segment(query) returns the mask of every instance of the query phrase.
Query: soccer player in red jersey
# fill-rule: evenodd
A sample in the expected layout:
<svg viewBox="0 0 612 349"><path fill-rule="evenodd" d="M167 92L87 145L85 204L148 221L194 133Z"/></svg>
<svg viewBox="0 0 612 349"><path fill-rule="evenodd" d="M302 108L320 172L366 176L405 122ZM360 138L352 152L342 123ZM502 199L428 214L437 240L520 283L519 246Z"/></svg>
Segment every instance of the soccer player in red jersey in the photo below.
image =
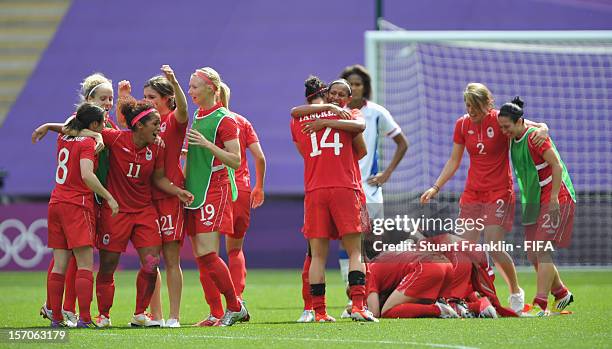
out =
<svg viewBox="0 0 612 349"><path fill-rule="evenodd" d="M114 290L113 275L119 261L120 253L124 251L130 239L137 250L141 260L141 267L137 279L137 298L136 307L131 324L135 326L148 326L152 320L145 313L154 290L158 272L159 254L162 242L157 212L152 205L152 184L167 193L178 197L182 202L189 203L194 198L190 193L173 184L165 175L164 166L164 149L154 142L160 131L160 114L149 101L137 101L129 97L120 100L120 108L131 130L121 131L106 129L101 131L104 141L111 152L108 186L110 193L121 193L118 200L121 208L120 213L114 217L110 217L106 205L102 211L102 221L105 233L98 241L100 252L100 268L97 278L97 290L100 315L97 320L98 324L103 327L110 325L109 313L112 305Z"/></svg>
<svg viewBox="0 0 612 349"><path fill-rule="evenodd" d="M503 241L505 233L511 231L514 214L515 200L508 158L509 142L501 132L497 119L498 111L493 108L494 100L492 94L485 85L478 83L469 83L464 92L464 97L467 113L456 121L453 139L454 143L450 157L434 185L422 194L420 203L426 203L438 193L443 186L454 174L460 165L464 150L466 148L471 159L465 189L460 200L460 218L482 219L484 226L484 237L487 243ZM520 313L524 305L524 292L519 286L513 261L506 251L490 252L496 266L500 270L510 289L510 305L515 312ZM538 124L539 129L534 136L534 140L540 144L547 136L548 128L543 124ZM479 240L481 231L477 230L468 230L462 237L475 242Z"/></svg>
<svg viewBox="0 0 612 349"><path fill-rule="evenodd" d="M100 73L95 73L86 77L81 84L79 96L81 103L90 102L102 107L105 111L105 116L104 127L108 127L117 128L117 127L110 117L109 111L113 108L113 89L112 82ZM75 275L77 269L75 259L71 257L66 272L66 277L65 294L62 312L68 326L73 327L77 325L76 304ZM106 176L108 169L108 151L104 150L98 152L103 145L100 135L96 145L96 152L98 156L96 175L104 186L106 182ZM37 141L43 138L49 129L46 124L36 129L33 134L33 141ZM45 318L52 319L52 312L47 308L48 296L47 301L40 309L40 314ZM95 194L94 216L99 219L101 201ZM50 275L54 265L54 259L52 259L48 269L48 276ZM100 224L100 220L96 218L96 230L99 231ZM73 114L68 121L75 115Z"/></svg>
<svg viewBox="0 0 612 349"><path fill-rule="evenodd" d="M164 168L166 176L174 185L184 189L184 177L180 162L180 155L188 124L187 103L185 95L178 82L171 67L167 65L162 65L161 70L165 76L156 76L148 80L144 86L144 99L150 101L159 112L161 117L160 136L165 146L164 157ZM162 277L158 277L155 292L151 300L151 311L152 319L167 327L180 327L180 308L183 279L182 271L180 267L180 250L184 237L184 207L178 197L170 195L155 187L152 192L153 202L157 210L162 238L162 245L164 264L167 275L167 284L170 303L170 311L168 320L164 322L162 312L160 286ZM132 91L129 81L121 81L119 95L127 95Z"/></svg>
<svg viewBox="0 0 612 349"><path fill-rule="evenodd" d="M292 117L299 117L318 112L332 111L349 118L350 113L334 104L326 104L327 85L319 78L315 76L309 76L305 82L305 98L308 105L292 108ZM333 129L341 129L359 134L353 138L353 145L356 159L363 157L366 150L365 141L360 133L364 128L363 122L359 121L349 120L316 119L303 124L302 132L309 134L320 130L325 127L330 127ZM315 319L310 292L310 284L308 278L311 261L311 254L310 247L308 244L302 272L302 295L304 303L304 310L297 322L313 322Z"/></svg>
<svg viewBox="0 0 612 349"><path fill-rule="evenodd" d="M244 304L243 293L245 288L246 274L246 267L243 249L244 238L250 223L250 210L262 206L264 199L264 182L266 166L266 159L260 145L258 136L249 120L239 114L232 112L232 117L236 120L239 130L239 137L241 157L241 164L234 174L238 193L236 201L232 202L233 224L233 234L225 236L225 246L228 257L228 265L237 296ZM210 308L212 316L222 314L221 294L208 274L204 274L205 278L203 282L205 297ZM249 169L246 154L248 148L255 160L256 179L254 188L251 192ZM220 82L221 92L219 96L221 104L229 110L229 102L231 91L227 84ZM211 318L204 325L214 325L215 321Z"/></svg>
<svg viewBox="0 0 612 349"><path fill-rule="evenodd" d="M525 227L525 235L527 254L537 273L537 291L530 314L537 316L546 316L550 314L548 307L548 294L552 293L555 298L553 312L562 312L573 300L573 295L563 283L552 258L553 246L559 248L568 247L571 241L576 195L568 171L550 137L538 147L528 135L534 131L525 124L523 114L523 101L517 96L513 101L502 106L498 118L502 132L511 139L510 155L515 173L520 187L522 200L522 220Z"/></svg>
<svg viewBox="0 0 612 349"><path fill-rule="evenodd" d="M438 298L442 296L443 288L453 279L453 265L443 254L435 252L384 252L375 258L373 262L368 264L367 297L367 304L370 311L376 316L391 318L433 317L450 318L460 317L448 304ZM381 302L381 294L384 302Z"/></svg>
<svg viewBox="0 0 612 349"><path fill-rule="evenodd" d="M49 203L48 229L49 233L48 245L53 249L54 263L47 281L48 297L47 305L52 311L51 327L67 326L62 313L62 298L64 293L65 275L69 261L73 255L76 260L75 291L79 305L79 318L76 326L81 328L94 327L90 313L90 306L93 294L93 245L95 233L95 225L93 191L106 200L113 215L118 212L118 205L114 198L102 185L94 173L97 160L94 153L95 143L92 138L59 135L57 140L58 162L55 178L56 184ZM104 109L92 103L84 103L79 106L75 116L65 127L77 133L86 128L93 131L99 131L103 128Z"/></svg>
<svg viewBox="0 0 612 349"><path fill-rule="evenodd" d="M204 290L211 278L217 289L225 296L227 309L224 313L211 314L196 325L203 326L215 325L222 326L232 326L235 322L247 319L248 312L237 296L228 267L218 255L220 240L220 233L229 236L233 235L233 222L232 201L234 197L234 188L233 171L239 168L241 162L240 147L237 122L218 100L216 95L223 92L220 86L221 78L215 70L209 67L198 69L192 74L189 85L189 94L199 109L195 112L193 124L187 135L189 145L186 166L186 188L194 193L195 197L193 204L188 207L186 224L200 273L200 280Z"/></svg>
<svg viewBox="0 0 612 349"><path fill-rule="evenodd" d="M325 302L325 266L329 245L329 239L341 239L349 255L349 281L350 293L353 304L351 316L356 321L378 321L365 307L365 268L361 260L361 233L365 232L363 195L360 185L361 177L356 165L358 159L352 146L354 134L343 130L333 129L329 126L312 133L303 132L305 124L319 118L337 120L341 116L331 112L323 111L292 119L291 126L292 137L300 153L304 159L305 172L305 215L303 233L309 241L312 256L309 274L310 287L316 322L336 321L327 314ZM350 99L351 91L349 84L344 80L336 80L330 84L327 94L328 101L337 107L344 108ZM355 110L350 112L354 116L360 112ZM306 108L316 109L318 107L311 105Z"/></svg>

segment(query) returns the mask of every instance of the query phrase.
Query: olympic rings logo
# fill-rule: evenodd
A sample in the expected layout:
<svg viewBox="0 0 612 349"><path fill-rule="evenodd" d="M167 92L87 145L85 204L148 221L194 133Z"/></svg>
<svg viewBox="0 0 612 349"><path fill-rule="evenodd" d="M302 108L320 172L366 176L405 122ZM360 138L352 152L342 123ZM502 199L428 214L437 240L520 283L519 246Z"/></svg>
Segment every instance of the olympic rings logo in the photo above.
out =
<svg viewBox="0 0 612 349"><path fill-rule="evenodd" d="M35 232L42 228L47 229L47 219L39 219L35 221L28 227L18 219L8 219L0 223L0 250L5 254L0 259L0 268L6 267L12 259L20 267L28 269L32 268L39 264L45 255L53 251L47 247ZM19 235L12 241L4 234L7 229L14 229L19 231ZM27 246L34 252L34 256L27 258L22 257L21 254L26 248Z"/></svg>

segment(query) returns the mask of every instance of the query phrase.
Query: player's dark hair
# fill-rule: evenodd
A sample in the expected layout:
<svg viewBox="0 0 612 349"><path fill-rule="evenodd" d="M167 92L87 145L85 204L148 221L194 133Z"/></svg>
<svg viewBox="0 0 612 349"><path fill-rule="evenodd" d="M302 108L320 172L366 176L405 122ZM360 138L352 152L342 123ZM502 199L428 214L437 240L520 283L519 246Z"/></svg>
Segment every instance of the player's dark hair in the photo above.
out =
<svg viewBox="0 0 612 349"><path fill-rule="evenodd" d="M354 74L358 75L361 79L364 87L363 90L363 97L366 99L370 99L371 93L371 77L369 73L365 67L359 64L355 64L345 68L340 75L340 78L347 80L349 76Z"/></svg>
<svg viewBox="0 0 612 349"><path fill-rule="evenodd" d="M162 97L169 97L168 102L167 100L167 105L170 110L176 110L175 92L173 86L168 79L160 75L151 78L145 83L144 88L149 87L158 93Z"/></svg>
<svg viewBox="0 0 612 349"><path fill-rule="evenodd" d="M522 118L524 113L523 108L524 102L517 96L510 102L506 103L500 108L499 117L507 117L511 119L515 123L521 118Z"/></svg>
<svg viewBox="0 0 612 349"><path fill-rule="evenodd" d="M154 105L150 101L144 100L137 100L131 96L124 96L119 99L118 104L118 108L125 119L125 125L133 131L136 129L136 125L132 125L132 121L137 115L146 110L154 108ZM158 111L154 111L145 116L141 118L138 122L145 123L153 117Z"/></svg>
<svg viewBox="0 0 612 349"><path fill-rule="evenodd" d="M311 103L313 99L320 98L325 98L325 94L327 86L326 83L316 76L310 75L306 80L304 84L305 86L305 96L308 103Z"/></svg>
<svg viewBox="0 0 612 349"><path fill-rule="evenodd" d="M105 114L105 110L101 107L92 103L86 102L79 105L77 109L75 117L70 120L65 127L71 130L80 131L89 127L91 123L96 122L103 123Z"/></svg>

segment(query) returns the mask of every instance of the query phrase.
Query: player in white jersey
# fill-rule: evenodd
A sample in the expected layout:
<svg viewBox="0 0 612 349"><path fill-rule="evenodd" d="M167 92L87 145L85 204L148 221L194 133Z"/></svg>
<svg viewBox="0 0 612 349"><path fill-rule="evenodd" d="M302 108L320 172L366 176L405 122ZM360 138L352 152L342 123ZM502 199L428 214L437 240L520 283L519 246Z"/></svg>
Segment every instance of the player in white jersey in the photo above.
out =
<svg viewBox="0 0 612 349"><path fill-rule="evenodd" d="M359 164L369 217L373 219L384 217L382 186L390 177L404 156L408 148L408 142L404 134L387 109L369 100L371 96L371 78L366 68L360 65L353 65L345 68L339 76L350 83L353 92L351 101L348 106L352 109L360 109L366 122L366 129L363 133L367 148L367 155L359 160ZM380 145L384 137L389 137L395 142L396 146L392 159L386 168L382 171L379 156ZM339 262L343 281L348 282L348 254L341 248L339 255ZM346 317L349 313L345 311L341 317Z"/></svg>

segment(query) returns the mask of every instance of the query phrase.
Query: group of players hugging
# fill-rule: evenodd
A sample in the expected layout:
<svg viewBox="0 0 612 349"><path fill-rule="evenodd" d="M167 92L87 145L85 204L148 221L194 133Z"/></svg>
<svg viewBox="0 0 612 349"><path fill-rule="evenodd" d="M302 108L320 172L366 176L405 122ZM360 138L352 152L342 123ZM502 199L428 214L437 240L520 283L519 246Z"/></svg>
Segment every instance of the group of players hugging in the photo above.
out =
<svg viewBox="0 0 612 349"><path fill-rule="evenodd" d="M305 82L307 104L292 108L290 126L293 140L304 162L304 225L302 231L308 245L302 273L304 310L297 322L334 322L326 309L325 269L330 240L341 239L340 267L350 301L340 317L378 323L378 318L540 316L564 313L574 297L561 280L552 259L552 249L534 248L526 252L537 273L537 291L532 304L525 304L512 259L506 251L491 251L490 256L476 247L483 236L485 243L501 242L513 226L515 199L510 161L519 184L526 241L544 241L559 249L570 245L576 196L568 172L551 140L546 125L524 119L522 100L518 97L495 110L493 95L483 83L469 83L463 93L467 113L456 120L451 155L435 183L420 196L425 207L457 170L466 148L471 160L466 185L460 200L460 218L481 219L483 229L464 229L460 235L454 231L412 231L410 243L456 247L367 254L372 219L384 218L382 188L407 152L409 142L387 109L369 100L371 96L371 77L363 65L345 67L338 79L327 84L312 75ZM187 99L171 67L163 65L162 74L145 82L142 101L133 98L129 81L120 81L116 123L110 116L114 98L113 84L99 72L87 77L81 85L79 107L64 123L44 123L33 132L32 142L39 141L50 130L58 133L56 183L48 206L48 246L54 250L47 278L47 299L40 312L55 327L111 327L110 313L115 293L114 272L130 240L137 251L141 266L136 279L136 305L130 325L180 327L180 309L183 279L179 256L185 235L189 236L210 314L195 326L228 326L251 319L242 296L247 278L243 245L251 210L263 204L266 161L254 128L247 119L229 109L230 89L212 67L198 68L190 77L188 94L197 107L189 126ZM490 257L510 288L509 307L503 307L496 295ZM162 315L159 263L163 256L170 304L167 321ZM379 148L384 136L396 143L393 156L384 170L380 169ZM94 246L100 253L95 286L99 315L92 319L90 312L94 286ZM255 162L256 178L252 188L246 156L248 148ZM218 256L221 235L225 237L228 263ZM548 306L548 293L554 297L554 305ZM225 312L220 295L226 300Z"/></svg>

